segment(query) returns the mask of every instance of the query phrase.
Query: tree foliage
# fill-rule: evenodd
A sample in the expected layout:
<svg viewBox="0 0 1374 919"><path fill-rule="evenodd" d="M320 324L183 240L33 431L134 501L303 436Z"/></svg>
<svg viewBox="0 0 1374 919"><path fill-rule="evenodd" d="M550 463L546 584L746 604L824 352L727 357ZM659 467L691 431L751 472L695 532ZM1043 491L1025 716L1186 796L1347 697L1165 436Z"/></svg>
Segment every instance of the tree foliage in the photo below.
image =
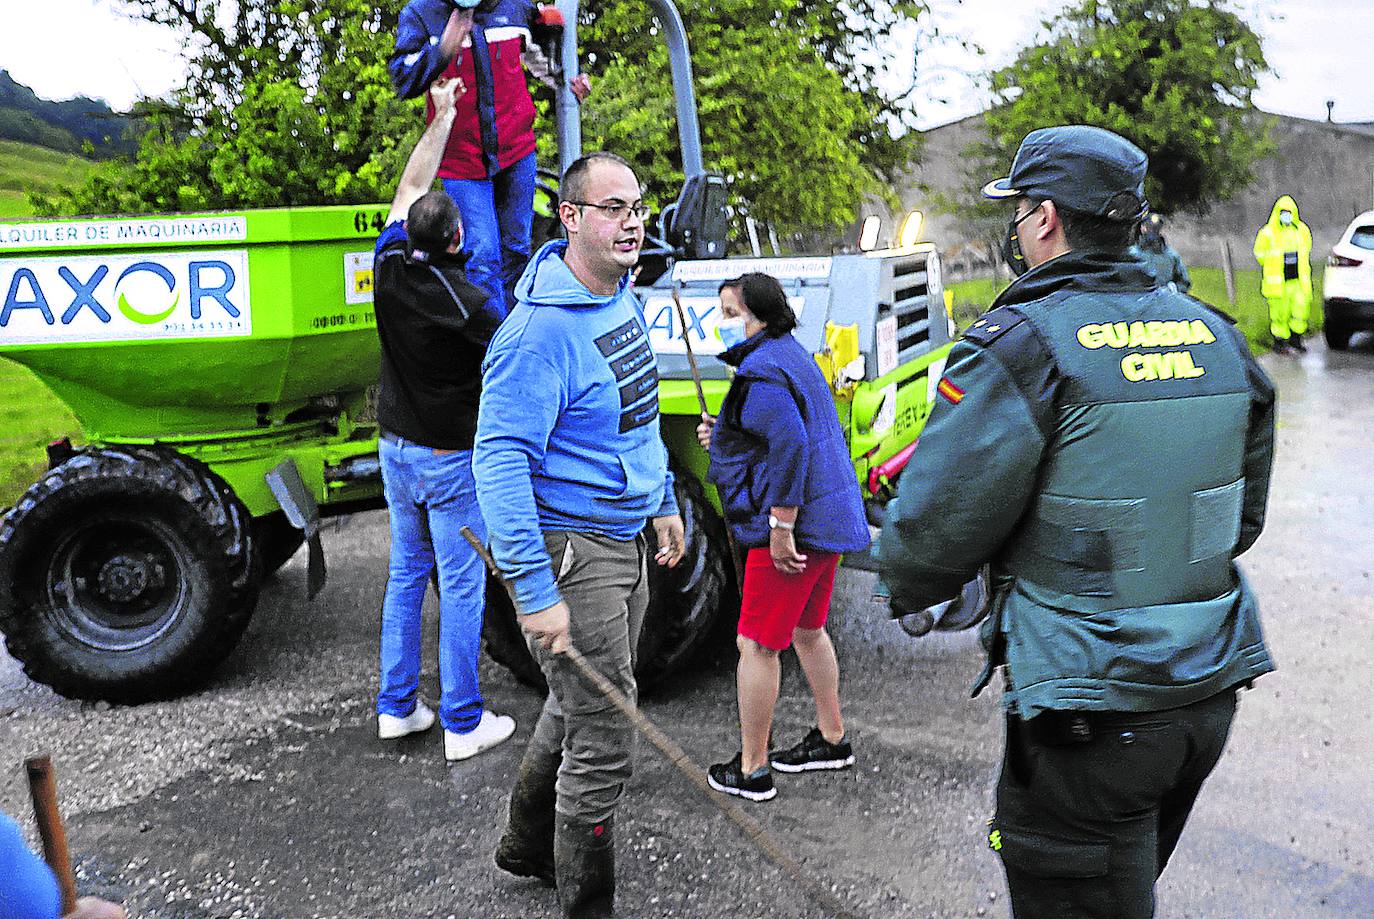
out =
<svg viewBox="0 0 1374 919"><path fill-rule="evenodd" d="M123 0L130 14L180 30L192 61L186 87L169 102L141 104L138 113L148 126L134 161L101 169L66 199L35 202L48 213L151 211L385 201L422 124L420 104L396 99L384 68L402 0ZM886 97L877 87L871 50L925 10L925 3L884 0L683 0L680 4L691 42L706 165L728 175L736 208L783 227L832 226L851 219L862 194L885 194L885 181L908 164L913 150L909 137L893 137L912 123L912 99ZM594 91L584 108L584 145L614 149L641 167L652 203L665 204L676 195L682 176L666 49L643 0L584 2L579 26L584 68L593 75ZM539 89L541 162L556 163L550 92Z"/></svg>
<svg viewBox="0 0 1374 919"><path fill-rule="evenodd" d="M419 129L419 104L396 99L384 67L400 2L379 5L358 0L242 0L126 0L125 7L137 17L173 27L183 35L190 60L186 86L169 101L143 101L134 111L146 126L133 162L112 164L93 173L82 187L60 199L34 201L46 213L112 213L364 202L389 198L392 184Z"/></svg>
<svg viewBox="0 0 1374 919"><path fill-rule="evenodd" d="M1214 201L1226 199L1253 180L1253 162L1272 150L1268 121L1254 111L1250 99L1260 76L1268 70L1259 38L1226 0L1084 0L1047 23L1049 41L1023 50L1011 65L992 74L992 86L1001 102L986 115L992 155L1001 164L1009 163L1020 140L1033 129L1056 124L1078 123L1100 126L1125 136L1145 150L1151 161L1145 190L1154 209L1167 213L1183 209L1204 210Z"/></svg>
<svg viewBox="0 0 1374 919"><path fill-rule="evenodd" d="M688 27L706 165L730 178L734 205L742 212L785 228L831 226L851 220L862 194L885 194L885 182L911 160L910 138L893 138L887 127L889 119L900 122L906 112L903 102L881 98L858 49L880 42L898 21L895 9L881 4L865 3L870 12L887 11L885 18L867 20L863 29L848 25L835 4L801 0L684 0L679 5ZM597 88L585 107L584 142L626 154L649 180L651 196L661 203L671 199L683 180L666 47L647 5L640 0L611 0L590 5L578 36Z"/></svg>

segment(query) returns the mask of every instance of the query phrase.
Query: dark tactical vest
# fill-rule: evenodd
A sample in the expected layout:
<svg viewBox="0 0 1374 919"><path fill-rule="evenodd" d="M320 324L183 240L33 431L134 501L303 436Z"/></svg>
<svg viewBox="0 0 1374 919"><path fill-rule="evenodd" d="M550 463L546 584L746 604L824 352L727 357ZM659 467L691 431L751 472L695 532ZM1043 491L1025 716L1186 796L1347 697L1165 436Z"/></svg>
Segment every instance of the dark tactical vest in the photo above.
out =
<svg viewBox="0 0 1374 919"><path fill-rule="evenodd" d="M984 637L995 647L990 662L1008 664L1008 705L1027 719L1046 709L1150 711L1190 704L1273 669L1263 642L1254 598L1233 559L1240 532L1245 481L1243 471L1251 398L1244 341L1221 316L1194 299L1157 287L1125 270L1062 286L1047 295L997 308L965 336L995 351L1022 387L1042 394L1033 410L1047 441L1036 495L993 565L1001 589Z"/></svg>

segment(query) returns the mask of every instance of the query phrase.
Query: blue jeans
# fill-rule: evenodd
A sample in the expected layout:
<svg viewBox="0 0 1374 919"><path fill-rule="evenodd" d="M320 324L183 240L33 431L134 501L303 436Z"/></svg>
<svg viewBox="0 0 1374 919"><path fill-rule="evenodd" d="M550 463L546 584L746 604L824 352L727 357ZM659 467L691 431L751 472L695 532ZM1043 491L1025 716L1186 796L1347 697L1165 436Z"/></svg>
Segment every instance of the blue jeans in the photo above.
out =
<svg viewBox="0 0 1374 919"><path fill-rule="evenodd" d="M514 287L530 258L536 171L535 154L531 154L486 180L444 179L444 188L458 206L463 222L462 252L467 256L466 271L470 280L490 293L493 299L490 305L493 313L503 319L514 306Z"/></svg>
<svg viewBox="0 0 1374 919"><path fill-rule="evenodd" d="M462 734L477 728L484 704L479 690L478 661L485 604L485 571L481 560L459 531L467 525L485 542L486 530L478 505L470 451L439 451L388 435L378 443L390 519L391 539L389 575L383 604L380 643L381 676L376 711L403 718L415 710L420 668L422 606L431 575L437 566L439 586L439 669L442 692L438 715L444 729Z"/></svg>

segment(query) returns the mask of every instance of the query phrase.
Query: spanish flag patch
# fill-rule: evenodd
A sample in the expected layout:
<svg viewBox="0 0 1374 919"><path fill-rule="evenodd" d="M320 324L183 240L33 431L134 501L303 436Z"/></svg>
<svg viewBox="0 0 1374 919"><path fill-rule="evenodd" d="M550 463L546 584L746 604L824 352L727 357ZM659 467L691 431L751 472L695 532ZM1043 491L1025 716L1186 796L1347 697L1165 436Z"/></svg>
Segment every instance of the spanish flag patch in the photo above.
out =
<svg viewBox="0 0 1374 919"><path fill-rule="evenodd" d="M944 398L952 404L956 405L965 397L965 391L953 383L946 377L942 377L938 383L937 390Z"/></svg>

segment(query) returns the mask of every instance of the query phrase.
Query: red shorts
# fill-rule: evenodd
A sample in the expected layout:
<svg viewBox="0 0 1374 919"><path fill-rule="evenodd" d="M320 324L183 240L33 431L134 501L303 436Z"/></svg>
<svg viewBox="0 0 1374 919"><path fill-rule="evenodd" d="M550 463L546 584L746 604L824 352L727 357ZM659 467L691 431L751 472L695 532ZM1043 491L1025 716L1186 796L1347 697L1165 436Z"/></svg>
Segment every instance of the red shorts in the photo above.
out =
<svg viewBox="0 0 1374 919"><path fill-rule="evenodd" d="M738 634L772 650L781 651L791 646L794 629L820 629L826 624L840 555L813 551L803 552L807 557L805 571L796 575L784 574L775 568L768 547L750 549L747 554Z"/></svg>

